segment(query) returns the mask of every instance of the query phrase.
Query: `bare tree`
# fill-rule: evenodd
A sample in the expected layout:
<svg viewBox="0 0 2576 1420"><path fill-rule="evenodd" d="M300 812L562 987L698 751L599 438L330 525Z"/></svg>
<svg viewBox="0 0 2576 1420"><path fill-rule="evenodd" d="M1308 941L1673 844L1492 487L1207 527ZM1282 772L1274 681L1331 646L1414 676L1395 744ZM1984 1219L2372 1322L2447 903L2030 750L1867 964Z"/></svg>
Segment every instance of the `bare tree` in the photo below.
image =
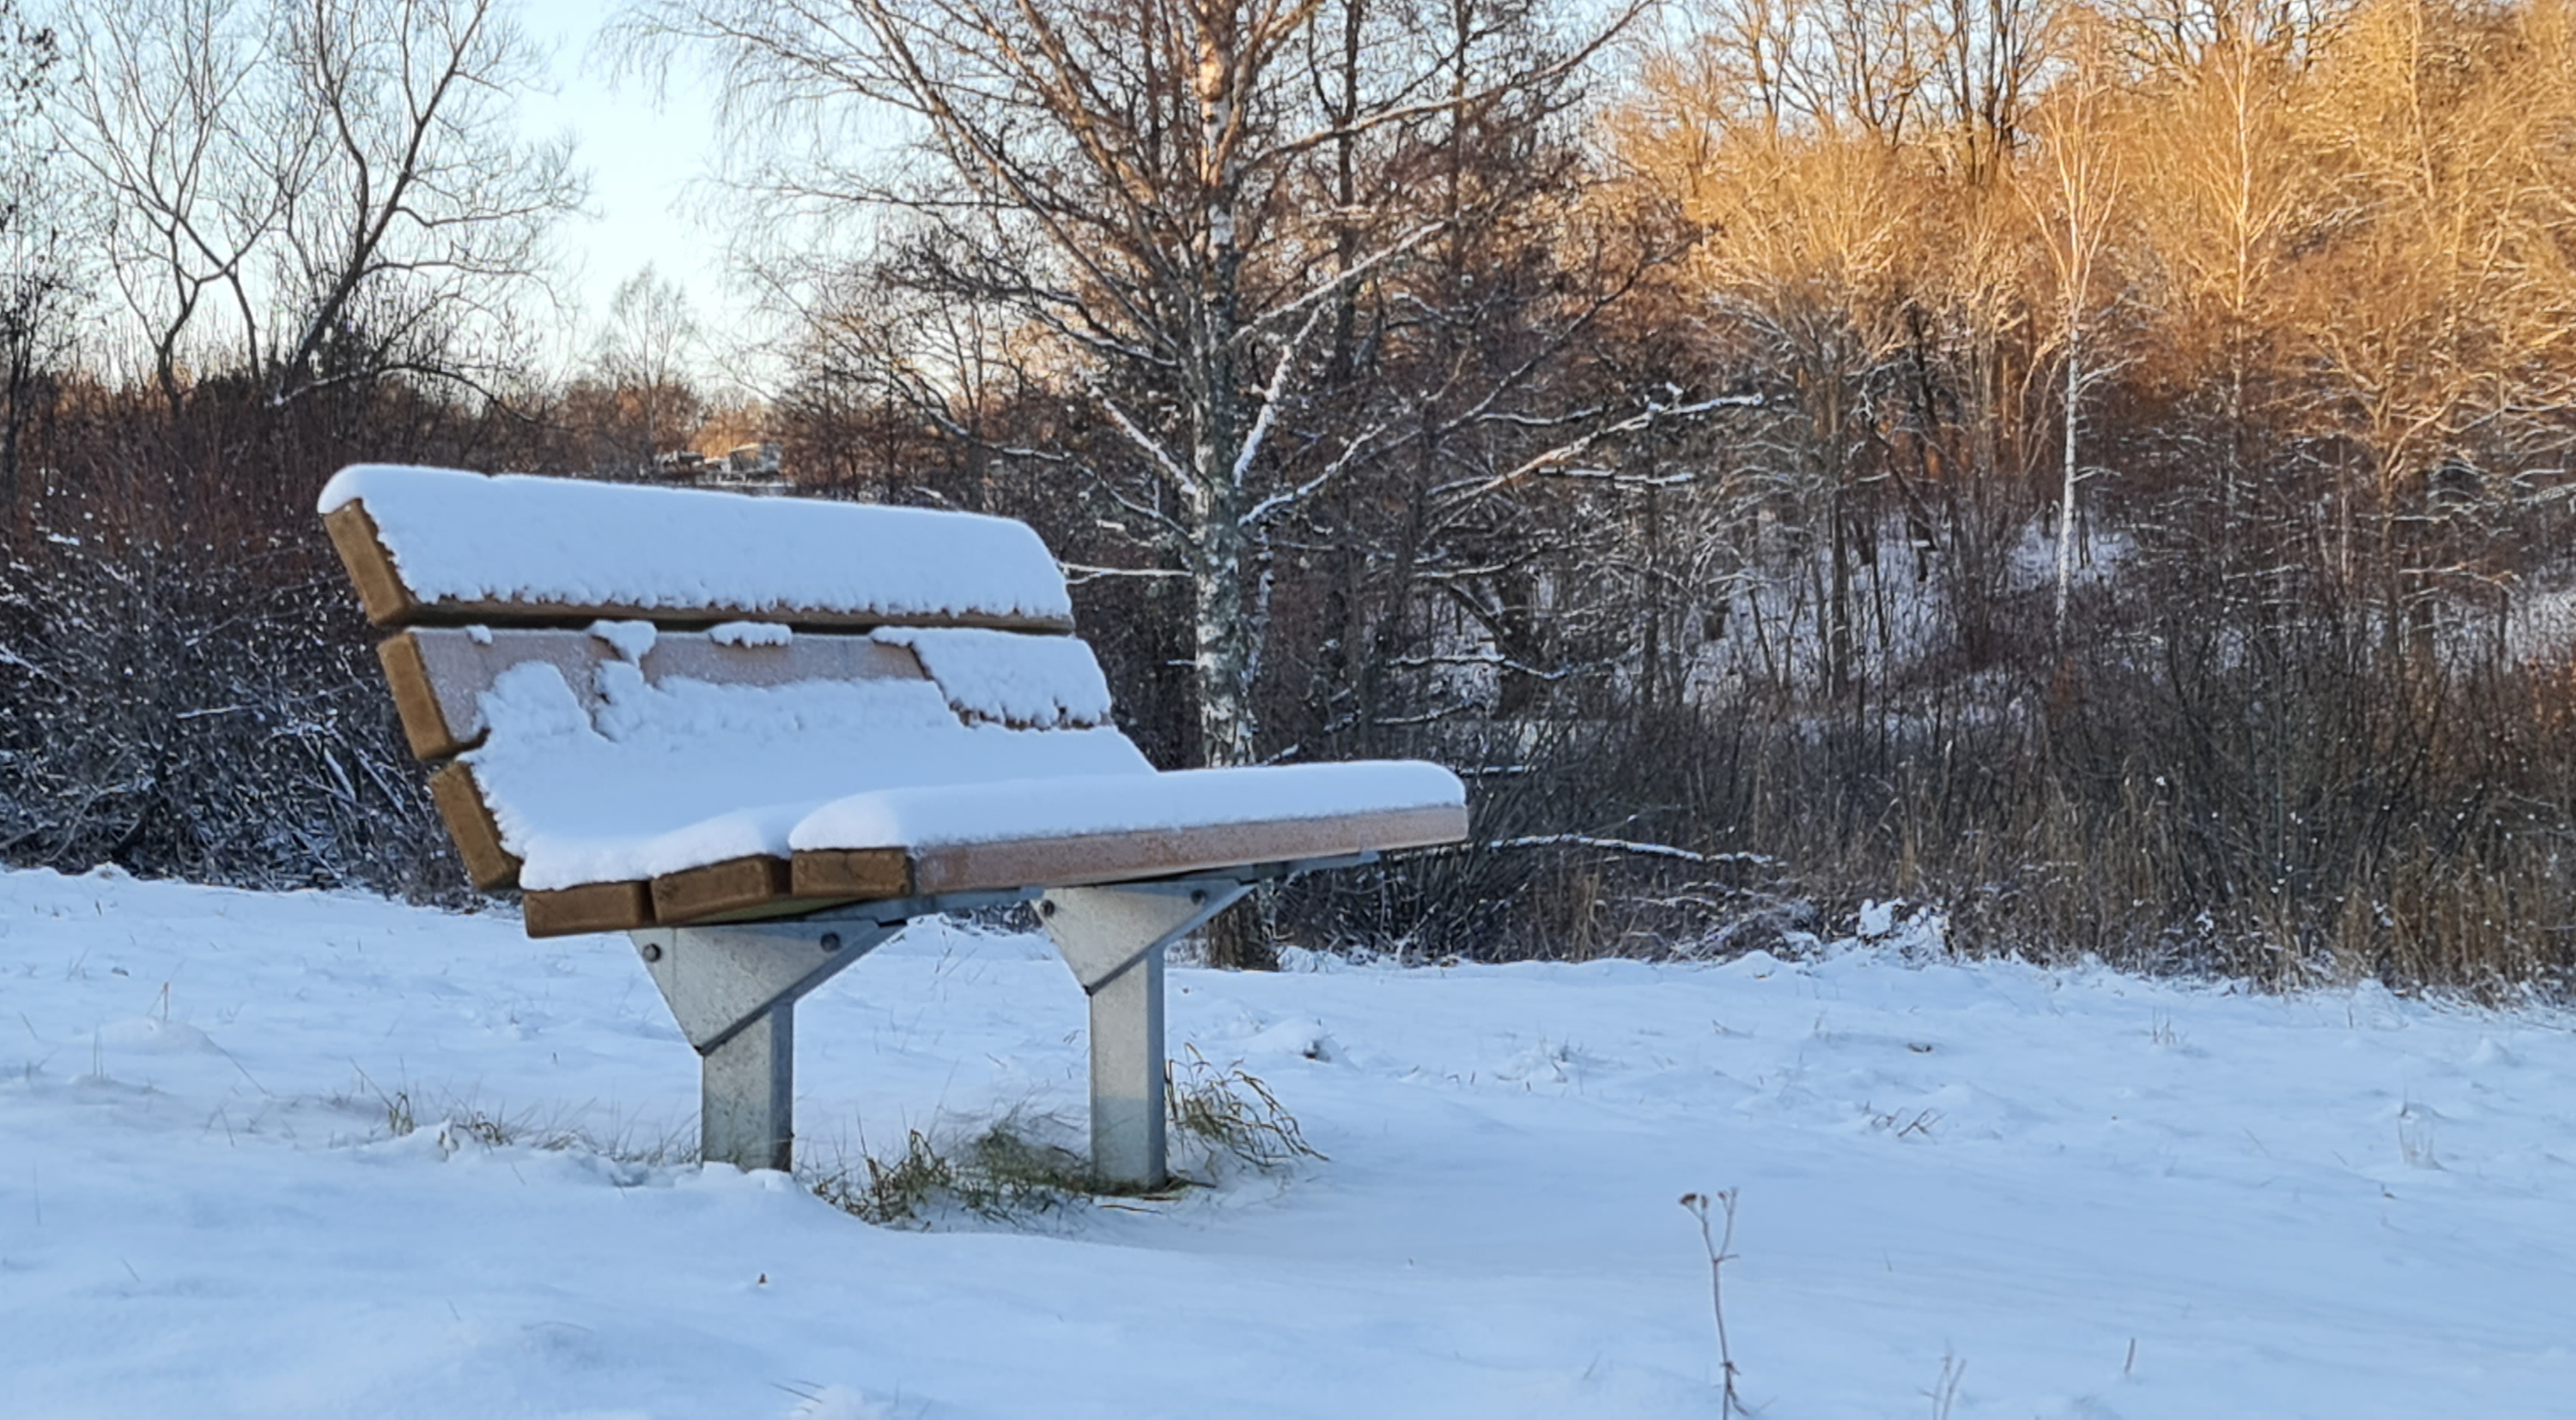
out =
<svg viewBox="0 0 2576 1420"><path fill-rule="evenodd" d="M620 450L630 466L681 446L694 431L704 402L693 379L702 350L702 332L685 290L649 264L619 284L613 293L592 360L624 409L632 415L632 427Z"/></svg>
<svg viewBox="0 0 2576 1420"><path fill-rule="evenodd" d="M1819 626L1820 679L1828 694L1841 697L1857 686L1859 564L1873 560L1875 518L1867 506L1866 487L1878 482L1879 418L1909 342L1909 315L1925 254L1919 236L1938 219L1920 173L1875 130L1832 115L1774 124L1758 106L1748 122L1719 77L1719 88L1678 88L1666 96L1683 124L1699 124L1709 140L1690 149L1641 154L1641 161L1682 165L1670 178L1687 185L1690 208L1713 235L1692 253L1683 278L1743 340L1780 399L1755 436L1772 498L1824 552L1798 569L1817 584L1789 604L1792 632L1810 606Z"/></svg>
<svg viewBox="0 0 2576 1420"><path fill-rule="evenodd" d="M258 249L275 231L286 206L278 179L301 180L312 123L286 113L259 71L276 31L256 0L139 0L130 6L71 8L62 31L75 59L66 99L51 121L59 140L87 170L109 211L105 259L137 329L153 375L174 410L181 401L187 339L230 321L228 339L244 366L256 366L262 309L253 284Z"/></svg>
<svg viewBox="0 0 2576 1420"><path fill-rule="evenodd" d="M1931 62L1964 180L1971 186L1982 186L2006 174L2021 141L2053 50L2061 0L1931 0L1934 57Z"/></svg>
<svg viewBox="0 0 2576 1420"><path fill-rule="evenodd" d="M1328 456L1312 469L1292 470L1276 443L1282 421L1318 378L1318 346L1357 289L1381 277L1461 219L1394 156L1461 112L1563 88L1599 40L1463 88L1438 41L1409 32L1393 9L1343 8L1328 43L1322 0L1127 0L1096 7L1001 0L759 0L652 0L628 16L628 33L650 54L698 53L716 68L733 117L782 138L793 132L834 133L875 104L908 124L910 161L892 170L836 162L826 140L779 155L754 181L810 211L890 215L891 268L918 290L1003 311L1052 346L1051 363L1077 384L1128 448L1130 469L1094 468L1122 517L1150 533L1192 586L1199 757L1217 765L1256 757L1252 687L1267 617L1255 567L1261 526L1347 475L1358 460ZM1341 223L1311 221L1325 194L1365 187L1363 206L1338 205ZM1358 84L1327 81L1336 52Z"/></svg>
<svg viewBox="0 0 2576 1420"><path fill-rule="evenodd" d="M2335 202L2324 207L2297 337L2318 374L2316 418L2359 456L2344 494L2347 520L2339 556L2347 575L2377 580L2393 659L2428 666L2442 596L2483 580L2440 546L2447 526L2500 510L2528 484L2502 471L2558 458L2576 370L2576 342L2563 318L2576 282L2563 237L2576 200L2576 163L2555 136L2576 122L2576 51L2563 10L2543 5L2521 13L2432 0L2396 0L2359 11L2320 70L2314 120Z"/></svg>
<svg viewBox="0 0 2576 1420"><path fill-rule="evenodd" d="M176 407L193 353L231 349L281 403L327 385L372 380L390 372L468 378L460 344L508 327L510 300L538 294L546 233L583 195L566 141L529 141L518 132L510 95L540 78L536 51L490 0L140 0L130 5L73 8L65 26L76 70L54 128L109 204L108 261L165 396Z"/></svg>
<svg viewBox="0 0 2576 1420"><path fill-rule="evenodd" d="M2108 96L2092 55L2085 54L2040 111L2037 135L2041 141L2043 169L2034 185L2034 204L2055 286L2055 342L2063 373L2062 440L2054 588L2054 624L2061 639L2065 631L2079 536L2077 496L2085 471L2079 457L2085 393L2114 373L2116 365L2089 346L2087 338L2101 306L2113 224L2122 199L2123 175L2117 151L2106 138Z"/></svg>
<svg viewBox="0 0 2576 1420"><path fill-rule="evenodd" d="M273 396L282 401L332 381L374 378L393 369L440 377L466 374L452 345L460 330L506 328L510 301L541 297L546 237L556 221L577 208L586 186L572 168L569 139L529 140L520 131L510 95L544 80L542 57L495 0L293 0L285 25L288 94L319 128L304 181L279 183L285 194L279 281L288 319L269 353ZM339 369L322 368L327 349L355 337L361 357Z"/></svg>
<svg viewBox="0 0 2576 1420"><path fill-rule="evenodd" d="M55 154L41 117L50 99L59 52L52 31L28 24L14 0L0 0L0 518L16 504L21 447L41 379L68 354L70 339L67 317L77 297L70 232L77 220L78 198L59 190Z"/></svg>

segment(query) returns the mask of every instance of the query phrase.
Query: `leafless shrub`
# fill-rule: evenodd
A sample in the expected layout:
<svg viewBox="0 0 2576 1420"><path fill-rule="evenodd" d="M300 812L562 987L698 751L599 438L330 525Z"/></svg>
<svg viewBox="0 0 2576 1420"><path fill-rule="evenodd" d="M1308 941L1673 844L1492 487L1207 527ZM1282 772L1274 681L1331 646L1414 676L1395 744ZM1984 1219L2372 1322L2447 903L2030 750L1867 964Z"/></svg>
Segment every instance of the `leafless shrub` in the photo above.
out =
<svg viewBox="0 0 2576 1420"><path fill-rule="evenodd" d="M101 542L59 531L0 570L0 767L0 858L73 870L110 860L142 873L261 887L364 886L425 900L460 901L460 885L366 645L338 587L314 574L267 578L258 556L223 566L163 545Z"/></svg>
<svg viewBox="0 0 2576 1420"><path fill-rule="evenodd" d="M1964 1376L1967 1362L1953 1355L1945 1354L1933 1385L1922 1393L1931 1402L1932 1420L1950 1420Z"/></svg>

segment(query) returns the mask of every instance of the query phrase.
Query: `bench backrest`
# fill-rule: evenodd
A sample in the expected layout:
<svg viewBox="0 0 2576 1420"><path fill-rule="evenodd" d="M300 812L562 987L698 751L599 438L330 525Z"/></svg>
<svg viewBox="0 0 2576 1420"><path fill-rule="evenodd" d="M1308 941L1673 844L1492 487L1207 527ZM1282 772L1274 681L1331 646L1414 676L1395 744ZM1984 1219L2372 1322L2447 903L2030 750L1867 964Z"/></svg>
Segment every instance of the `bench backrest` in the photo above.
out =
<svg viewBox="0 0 2576 1420"><path fill-rule="evenodd" d="M1089 648L1071 636L1071 602L1053 557L1025 524L970 514L392 466L358 466L330 481L320 509L371 620L395 630L379 651L413 753L449 763L431 779L432 795L478 887L525 886L531 934L617 929L795 907L776 855L754 851L656 876L522 881L522 847L570 819L614 815L633 836L669 835L676 862L703 860L729 830L760 842L760 807L912 784L1152 771L1111 723L1108 689ZM868 892L866 863L841 890Z"/></svg>
<svg viewBox="0 0 2576 1420"><path fill-rule="evenodd" d="M481 624L576 625L598 619L641 619L676 627L749 620L817 630L930 625L1063 632L1073 629L1070 599L1057 564L1032 529L1016 521L970 514L513 475L487 476L452 470L362 464L340 472L324 488L320 509L371 620L382 626Z"/></svg>

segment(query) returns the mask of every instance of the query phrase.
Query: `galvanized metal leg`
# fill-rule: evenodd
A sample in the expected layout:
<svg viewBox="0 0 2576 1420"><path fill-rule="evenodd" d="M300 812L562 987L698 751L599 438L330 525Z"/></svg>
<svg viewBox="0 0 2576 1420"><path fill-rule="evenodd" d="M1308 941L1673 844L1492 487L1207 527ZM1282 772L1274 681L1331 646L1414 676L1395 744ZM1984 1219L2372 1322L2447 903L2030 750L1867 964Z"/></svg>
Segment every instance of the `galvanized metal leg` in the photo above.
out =
<svg viewBox="0 0 2576 1420"><path fill-rule="evenodd" d="M1230 878L1055 889L1040 898L1040 919L1090 1000L1091 1122L1094 1174L1102 1187L1150 1191L1168 1182L1164 1089L1163 954L1166 948L1242 896L1248 885Z"/></svg>
<svg viewBox="0 0 2576 1420"><path fill-rule="evenodd" d="M1167 1177L1164 1000L1164 950L1159 944L1089 993L1090 1063L1090 1125L1094 1173L1111 1185L1148 1189L1160 1187Z"/></svg>
<svg viewBox="0 0 2576 1420"><path fill-rule="evenodd" d="M750 1170L792 1168L794 1003L901 929L902 918L642 929L629 936L689 1042L702 1057L701 1158Z"/></svg>
<svg viewBox="0 0 2576 1420"><path fill-rule="evenodd" d="M721 1042L702 1051L701 1159L728 1162L746 1170L761 1169L790 1170L793 1162L793 1001L776 1005Z"/></svg>

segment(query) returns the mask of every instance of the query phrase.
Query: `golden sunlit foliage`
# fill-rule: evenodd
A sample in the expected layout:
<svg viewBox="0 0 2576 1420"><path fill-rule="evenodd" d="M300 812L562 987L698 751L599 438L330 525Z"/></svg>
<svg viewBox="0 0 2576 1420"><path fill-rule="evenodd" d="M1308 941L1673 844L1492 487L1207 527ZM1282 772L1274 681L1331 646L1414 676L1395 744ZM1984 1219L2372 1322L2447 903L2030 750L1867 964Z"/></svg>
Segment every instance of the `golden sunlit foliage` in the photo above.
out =
<svg viewBox="0 0 2576 1420"><path fill-rule="evenodd" d="M1874 372L1911 340L1953 365L2000 359L1983 377L1952 379L1973 401L1958 423L2062 424L2070 345L2089 354L2077 400L2107 379L2113 404L2213 400L2227 452L2204 466L2234 490L2267 450L2302 442L2332 469L2333 494L2389 537L2446 462L2484 468L2565 400L2576 354L2571 345L2570 193L2576 193L2576 56L2564 1L2377 0L2355 5L2049 3L1809 5L1737 0L1662 43L1642 64L1640 93L1609 126L1627 180L1686 211L1705 236L1674 278L1689 301L1786 365L1807 397L1863 404ZM2048 462L1973 460L1965 474L2030 478ZM2060 385L2052 411L2016 399L2020 386ZM1878 400L1880 443L1894 448L1895 406Z"/></svg>

